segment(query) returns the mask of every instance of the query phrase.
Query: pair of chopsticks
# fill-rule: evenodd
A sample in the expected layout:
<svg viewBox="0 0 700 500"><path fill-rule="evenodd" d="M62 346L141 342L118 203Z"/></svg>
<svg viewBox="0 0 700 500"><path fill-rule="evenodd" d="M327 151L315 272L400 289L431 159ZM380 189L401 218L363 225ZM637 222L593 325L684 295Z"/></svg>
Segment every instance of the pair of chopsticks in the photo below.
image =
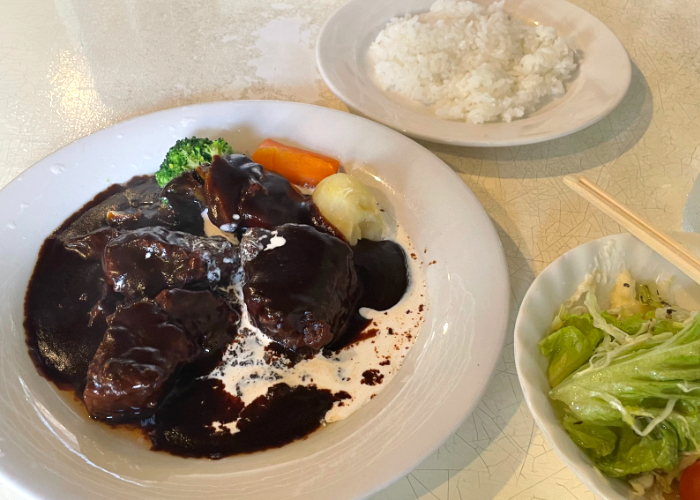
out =
<svg viewBox="0 0 700 500"><path fill-rule="evenodd" d="M700 284L700 259L677 241L636 214L604 190L584 176L572 177L564 177L564 183L594 206L610 217L636 237L674 265L694 281Z"/></svg>

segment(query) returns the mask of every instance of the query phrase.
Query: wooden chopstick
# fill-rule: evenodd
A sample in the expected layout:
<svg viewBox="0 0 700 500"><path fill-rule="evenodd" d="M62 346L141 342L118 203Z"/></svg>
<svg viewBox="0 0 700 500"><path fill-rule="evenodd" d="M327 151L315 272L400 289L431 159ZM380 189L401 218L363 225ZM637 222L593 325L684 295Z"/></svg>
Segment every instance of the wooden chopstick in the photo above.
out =
<svg viewBox="0 0 700 500"><path fill-rule="evenodd" d="M700 284L700 259L677 241L636 214L600 187L582 175L576 177L570 176L564 177L564 183L589 202L614 220L621 226L677 267L690 278Z"/></svg>

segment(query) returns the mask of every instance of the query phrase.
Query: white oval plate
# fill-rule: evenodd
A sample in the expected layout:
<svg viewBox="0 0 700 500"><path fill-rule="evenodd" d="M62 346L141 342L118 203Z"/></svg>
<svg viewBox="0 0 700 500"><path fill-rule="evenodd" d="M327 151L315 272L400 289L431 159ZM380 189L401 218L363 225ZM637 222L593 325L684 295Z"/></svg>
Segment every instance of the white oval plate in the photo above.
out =
<svg viewBox="0 0 700 500"><path fill-rule="evenodd" d="M3 481L36 500L230 499L245 500L348 500L367 496L409 471L447 439L482 396L503 344L509 309L509 281L502 247L490 220L472 192L452 170L426 149L390 129L351 114L309 105L269 101L242 101L205 104L163 111L124 122L74 142L37 163L0 192L0 470ZM226 138L237 151L250 153L267 137L334 156L380 194L384 206L402 222L426 264L426 276L429 305L423 327L401 370L377 397L348 419L335 423L283 448L214 461L182 458L150 451L144 443L86 418L86 411L39 376L27 353L22 325L24 293L40 244L64 219L110 183L126 181L134 175L153 173L175 139L193 135Z"/></svg>
<svg viewBox="0 0 700 500"><path fill-rule="evenodd" d="M613 278L626 267L637 281L651 281L673 277L669 292L679 294L681 289L686 301L700 299L700 286L647 246L629 234L618 234L592 241L570 250L552 263L537 277L529 289L521 305L514 330L515 363L525 399L537 424L552 447L573 472L596 494L606 500L633 500L632 490L624 481L605 477L594 467L590 459L571 439L560 424L548 398L549 386L546 374L548 361L540 352L537 344L549 331L551 323L561 304L568 300L587 274L595 269L595 260L606 246L612 242L616 250L608 260L606 276ZM604 297L606 292L603 286L599 298ZM613 284L609 279L607 294Z"/></svg>
<svg viewBox="0 0 700 500"><path fill-rule="evenodd" d="M353 0L341 8L327 21L320 34L317 45L317 61L322 77L333 92L352 110L413 137L455 145L488 147L530 144L558 138L588 127L610 113L624 97L631 81L631 62L622 44L612 31L599 20L584 10L564 0L506 0L505 11L516 17L556 28L559 34L568 38L581 57L580 67L574 80L567 82L567 94L553 100L534 113L509 123L497 122L480 125L437 118L429 109L382 90L374 81L374 70L367 54L370 45L392 17L427 11L435 0ZM491 0L472 0L483 5L490 5Z"/></svg>

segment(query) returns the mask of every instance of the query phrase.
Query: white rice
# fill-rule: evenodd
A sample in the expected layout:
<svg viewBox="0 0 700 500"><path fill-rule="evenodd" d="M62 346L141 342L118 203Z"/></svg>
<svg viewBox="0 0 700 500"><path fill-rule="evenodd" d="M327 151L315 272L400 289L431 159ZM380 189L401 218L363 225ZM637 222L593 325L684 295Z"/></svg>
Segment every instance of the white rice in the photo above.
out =
<svg viewBox="0 0 700 500"><path fill-rule="evenodd" d="M469 121L475 124L500 120L508 122L535 110L541 99L547 96L562 96L565 91L564 81L570 79L577 66L573 51L564 38L558 36L554 28L542 26L527 26L503 12L504 1L495 2L485 9L476 3L456 0L436 0L428 13L392 19L378 35L370 48L376 76L382 88L433 107L437 116L448 119Z"/></svg>

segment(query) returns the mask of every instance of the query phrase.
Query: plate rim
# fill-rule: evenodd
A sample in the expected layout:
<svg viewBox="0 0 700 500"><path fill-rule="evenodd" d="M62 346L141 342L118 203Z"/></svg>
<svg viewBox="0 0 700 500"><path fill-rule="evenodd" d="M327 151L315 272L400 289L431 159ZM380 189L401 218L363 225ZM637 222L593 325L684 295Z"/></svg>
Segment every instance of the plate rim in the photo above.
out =
<svg viewBox="0 0 700 500"><path fill-rule="evenodd" d="M353 112L417 139L449 145L472 147L505 147L531 145L561 138L578 132L602 120L617 108L629 91L632 77L632 64L629 54L619 38L605 23L586 10L566 0L553 0L565 4L578 11L579 15L590 18L601 25L616 41L626 57L624 58L625 66L623 70L625 76L623 88L610 102L595 115L573 127L558 132L506 139L480 139L474 140L467 137L451 140L429 132L426 133L422 127L402 127L397 123L390 120L385 120L340 89L340 83L330 76L329 69L333 63L325 64L325 40L333 27L342 14L353 9L364 0L351 0L339 8L327 19L318 35L316 43L316 61L319 72L325 83L336 96ZM427 119L431 122L450 122L440 118L422 114L415 112L404 106L399 106L404 110ZM382 93L378 87L372 90ZM465 122L454 120L458 125ZM508 125L504 122L492 122L494 123ZM555 107L545 113L551 113Z"/></svg>
<svg viewBox="0 0 700 500"><path fill-rule="evenodd" d="M499 250L493 261L495 267L494 274L499 276L503 293L500 301L503 318L500 325L495 325L491 336L499 338L492 350L481 360L490 375L483 383L479 391L475 391L473 402L465 413L452 421L450 426L444 426L439 440L434 440L430 446L424 446L422 452L399 473L389 474L381 484L374 484L372 490L365 490L365 495L370 495L380 490L412 470L439 447L452 435L466 417L473 412L487 390L505 343L510 311L511 295L510 276L503 247L492 220L479 200L466 183L441 159L422 145L386 126L346 112L322 106L288 101L266 100L224 100L175 107L134 116L83 136L53 151L24 170L0 190L0 200L11 195L24 180L24 174L36 175L57 153L70 148L76 148L76 144L103 135L118 127L124 126L148 117L178 112L182 114L194 108L212 108L224 104L241 103L246 105L281 106L304 108L315 108L319 111L355 121L360 126L380 128L400 140L410 142L430 155L441 164L440 169L457 180L464 197L471 198L489 229L490 237ZM25 497L39 500L39 491L20 476L9 472L0 463L0 477L3 483Z"/></svg>

